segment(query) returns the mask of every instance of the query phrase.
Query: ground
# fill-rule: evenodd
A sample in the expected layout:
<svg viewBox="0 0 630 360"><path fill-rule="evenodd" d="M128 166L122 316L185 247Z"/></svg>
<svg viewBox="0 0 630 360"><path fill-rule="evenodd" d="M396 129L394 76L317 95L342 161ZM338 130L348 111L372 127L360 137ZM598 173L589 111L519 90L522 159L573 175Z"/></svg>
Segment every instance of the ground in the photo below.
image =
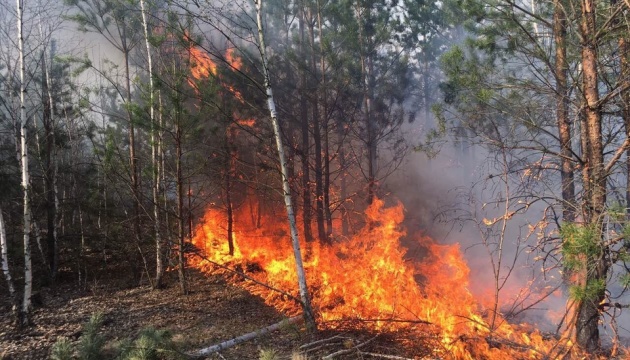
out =
<svg viewBox="0 0 630 360"><path fill-rule="evenodd" d="M32 327L17 331L12 321L9 302L4 289L0 290L0 359L49 359L51 346L62 336L76 342L80 336L82 326L94 312L103 312L105 321L102 330L107 340L107 347L113 348L122 339L134 338L143 329L149 327L168 330L173 334L173 338L183 351L191 352L279 322L287 317L267 305L259 298L236 286L227 283L221 275L204 275L193 270L189 272L190 295L181 296L175 272L167 274L167 288L154 291L148 285L123 289L104 280L80 287L76 281L59 284L54 288L42 288L38 293L32 318L34 323ZM325 355L347 349L349 353L335 359L361 359L367 357L353 350L357 344L367 343L359 351L402 356L412 358L426 354L423 350L405 343L404 336L397 334L378 334L365 331L320 331L309 335L301 324L285 326L280 330L210 356L209 359L258 359L261 350L274 349L280 354L282 359L290 359L293 352L306 345L308 359L318 359ZM332 339L317 345L307 346L322 339Z"/></svg>

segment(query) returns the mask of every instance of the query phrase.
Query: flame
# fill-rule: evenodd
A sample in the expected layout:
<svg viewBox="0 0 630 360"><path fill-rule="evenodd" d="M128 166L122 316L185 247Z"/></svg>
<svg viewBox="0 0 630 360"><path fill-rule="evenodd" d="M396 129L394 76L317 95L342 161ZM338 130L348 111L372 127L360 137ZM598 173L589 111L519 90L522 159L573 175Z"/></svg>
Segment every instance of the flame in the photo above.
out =
<svg viewBox="0 0 630 360"><path fill-rule="evenodd" d="M218 74L218 68L216 63L210 57L208 53L196 46L192 45L188 49L190 64L190 69L192 77L197 80L202 80L210 77L211 75L216 77ZM234 54L234 48L230 48L226 50L225 57L225 61L233 71L239 71L242 66L242 59ZM241 103L245 102L241 93L232 86L227 84L220 79L221 85L237 99ZM188 79L188 83L197 91L199 90L193 79ZM188 42L192 42L189 35L185 33L184 37Z"/></svg>
<svg viewBox="0 0 630 360"><path fill-rule="evenodd" d="M254 127L256 123L256 120L254 119L238 119L237 122L238 125L242 127Z"/></svg>
<svg viewBox="0 0 630 360"><path fill-rule="evenodd" d="M427 252L421 261L412 261L407 258L407 250L400 245L400 239L408 235L401 225L405 216L403 206L385 207L383 201L377 199L366 211L366 226L346 241L327 246L314 242L301 244L305 250L304 263L313 304L320 318L319 326L333 328L349 324L385 331L401 329L414 329L425 339L432 339L436 356L457 359L524 359L555 358L574 351L570 339L546 340L539 331L527 325L512 325L497 314L492 326L490 316L481 314L485 311L468 289L470 271L458 245L441 245L424 235L415 235L418 246ZM297 279L289 234L284 216L275 215L267 209L264 214L253 213L258 206L243 207L235 215L235 252L229 256L226 238L226 216L221 209L209 208L197 227L192 242L202 256L192 256L189 263L204 272L213 273L222 267L241 269L250 277L287 292L298 298L296 287ZM266 303L289 315L296 315L300 310L299 306L284 295L253 283L237 280L239 285L262 297ZM256 228L259 216L264 227ZM257 200L249 199L251 203L257 204Z"/></svg>
<svg viewBox="0 0 630 360"><path fill-rule="evenodd" d="M235 71L239 71L242 67L242 59L234 54L235 48L228 48L226 52L225 57L226 61L234 70Z"/></svg>
<svg viewBox="0 0 630 360"><path fill-rule="evenodd" d="M197 47L189 47L189 53L191 68L191 74L196 80L208 78L211 75L217 75L217 66L215 62L211 59L207 53Z"/></svg>

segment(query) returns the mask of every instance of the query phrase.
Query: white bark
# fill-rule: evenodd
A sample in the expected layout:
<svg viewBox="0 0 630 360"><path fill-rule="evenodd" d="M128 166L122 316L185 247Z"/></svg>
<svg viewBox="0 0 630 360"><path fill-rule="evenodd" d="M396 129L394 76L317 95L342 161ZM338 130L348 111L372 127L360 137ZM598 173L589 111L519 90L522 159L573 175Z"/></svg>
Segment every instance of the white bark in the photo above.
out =
<svg viewBox="0 0 630 360"><path fill-rule="evenodd" d="M8 257L8 242L7 244L5 225L1 208L0 210L0 242L1 258L2 270L9 288L9 292L11 299L15 299L15 290L11 276L9 268Z"/></svg>
<svg viewBox="0 0 630 360"><path fill-rule="evenodd" d="M17 27L20 74L20 120L21 124L20 139L20 150L22 177L23 201L23 231L24 253L24 295L23 297L21 322L23 326L29 323L29 314L31 307L32 283L32 271L30 241L31 216L30 201L30 175L28 165L27 132L27 121L25 105L25 72L23 26L23 5L22 0L17 0Z"/></svg>
<svg viewBox="0 0 630 360"><path fill-rule="evenodd" d="M229 340L216 345L211 346L200 350L196 352L193 356L197 357L206 356L223 350L237 345L265 334L278 330L287 325L295 323L303 319L297 316L282 321L259 330L252 332L246 334Z"/></svg>
<svg viewBox="0 0 630 360"><path fill-rule="evenodd" d="M157 128L155 120L154 91L151 45L149 39L149 33L147 19L147 12L146 5L144 0L140 0L143 27L147 56L149 80L151 137L152 169L153 186L152 187L154 226L156 249L156 280L154 286L160 287L163 270L163 266L161 252L161 244L162 242L160 230L159 195L160 182L159 169L160 164L157 141Z"/></svg>
<svg viewBox="0 0 630 360"><path fill-rule="evenodd" d="M288 176L288 168L281 135L269 74L265 47L262 19L262 0L255 0L257 15L257 23L259 38L258 48L261 56L264 81L267 97L267 103L269 110L275 137L280 163L284 198L290 229L292 243L296 265L300 295L306 323L307 327L312 330L316 327L307 286L302 259L296 221L292 201Z"/></svg>

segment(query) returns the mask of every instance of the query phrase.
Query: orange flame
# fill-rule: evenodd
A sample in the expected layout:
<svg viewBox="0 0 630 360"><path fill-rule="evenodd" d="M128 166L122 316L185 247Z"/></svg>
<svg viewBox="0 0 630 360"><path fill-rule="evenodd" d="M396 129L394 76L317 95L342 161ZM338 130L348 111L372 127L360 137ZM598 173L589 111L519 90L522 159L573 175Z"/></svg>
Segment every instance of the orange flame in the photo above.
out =
<svg viewBox="0 0 630 360"><path fill-rule="evenodd" d="M419 335L436 334L435 355L455 359L525 359L554 358L571 350L571 343L567 340L546 340L539 331L523 325L513 325L498 317L492 330L488 318L481 315L480 306L468 289L469 270L458 245L439 245L427 236L414 236L420 247L426 250L426 256L417 263L406 258L406 250L400 244L400 239L408 234L401 225L404 217L402 204L388 208L378 199L366 211L367 225L349 240L326 246L315 243L301 243L306 252L304 263L314 306L320 317L320 326L335 328L347 320L359 321L363 326L383 330L393 330L403 328L416 329ZM261 215L265 228L256 228L258 214L245 212L256 207L243 208L235 217L235 253L230 257L226 237L226 216L220 209L209 209L197 228L192 242L205 259L194 256L189 260L192 265L206 272L217 272L217 264L248 269L247 275L297 296L297 280L289 235L283 216ZM301 310L294 302L288 302L282 295L251 283L238 282L251 292L261 296L266 302L289 315L294 315Z"/></svg>
<svg viewBox="0 0 630 360"><path fill-rule="evenodd" d="M242 59L234 54L235 48L229 48L226 52L225 56L226 60L226 61L235 71L239 71L242 67Z"/></svg>

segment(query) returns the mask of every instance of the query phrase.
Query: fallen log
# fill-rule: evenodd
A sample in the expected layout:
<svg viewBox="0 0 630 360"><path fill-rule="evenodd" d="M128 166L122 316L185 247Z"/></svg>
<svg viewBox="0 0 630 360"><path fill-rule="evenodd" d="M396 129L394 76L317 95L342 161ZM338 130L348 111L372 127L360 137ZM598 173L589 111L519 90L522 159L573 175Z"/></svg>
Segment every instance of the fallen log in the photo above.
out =
<svg viewBox="0 0 630 360"><path fill-rule="evenodd" d="M400 357L400 356L384 354L365 352L359 351L358 354L363 355L369 356L377 358L391 359L400 360L413 360L412 358Z"/></svg>
<svg viewBox="0 0 630 360"><path fill-rule="evenodd" d="M247 341L251 340L260 336L277 330L287 325L297 323L303 321L304 319L302 315L286 319L274 324L258 330L240 336L206 348L201 349L192 354L193 357L202 357L216 352L221 351Z"/></svg>

